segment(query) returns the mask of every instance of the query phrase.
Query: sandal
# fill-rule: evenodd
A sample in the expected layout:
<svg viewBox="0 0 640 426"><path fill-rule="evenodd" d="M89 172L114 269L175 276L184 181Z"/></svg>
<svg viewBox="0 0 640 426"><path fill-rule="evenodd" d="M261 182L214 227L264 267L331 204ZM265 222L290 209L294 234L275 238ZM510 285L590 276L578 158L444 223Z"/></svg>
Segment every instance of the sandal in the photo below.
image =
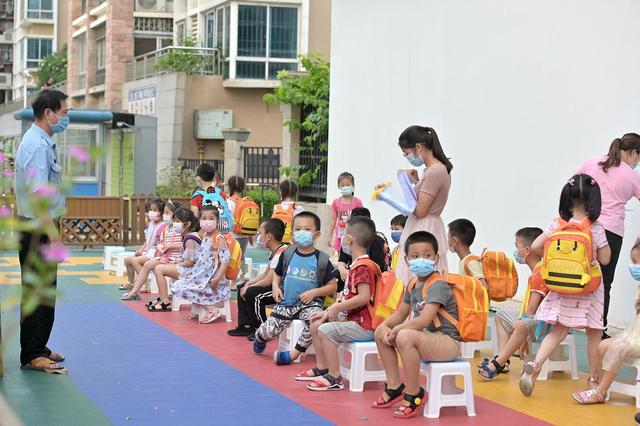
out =
<svg viewBox="0 0 640 426"><path fill-rule="evenodd" d="M589 377L587 381L588 388L591 390L595 389L599 386L600 382L599 378L597 377Z"/></svg>
<svg viewBox="0 0 640 426"><path fill-rule="evenodd" d="M427 398L427 394L425 390L421 387L419 392L415 395L410 395L405 393L403 400L409 403L409 405L401 405L394 413L394 418L411 418L415 416L419 411L419 407L425 403Z"/></svg>
<svg viewBox="0 0 640 426"><path fill-rule="evenodd" d="M506 362L504 366L499 364L497 360L497 356L491 360L485 359L477 371L478 376L484 380L489 381L493 380L495 376L503 372L506 366ZM494 367L492 370L489 366L490 362Z"/></svg>
<svg viewBox="0 0 640 426"><path fill-rule="evenodd" d="M402 399L404 393L405 385L401 383L396 389L389 389L386 383L385 386L384 393L390 398L386 401L384 400L384 396L380 396L372 405L372 408L387 408L393 405Z"/></svg>
<svg viewBox="0 0 640 426"><path fill-rule="evenodd" d="M55 352L52 351L47 358L52 361L52 362L57 363L65 361L66 357L63 355L59 353Z"/></svg>
<svg viewBox="0 0 640 426"><path fill-rule="evenodd" d="M573 393L572 396L575 401L582 405L588 405L595 404L604 403L605 397L597 392L596 389L590 389L585 391Z"/></svg>
<svg viewBox="0 0 640 426"><path fill-rule="evenodd" d="M539 372L537 370L537 363L529 361L525 363L523 367L522 375L519 381L519 388L523 395L528 396L532 394L536 379Z"/></svg>
<svg viewBox="0 0 640 426"><path fill-rule="evenodd" d="M307 385L307 389L313 391L326 391L343 390L345 385L342 382L342 376L334 377L327 373L320 377L315 379L312 383Z"/></svg>
<svg viewBox="0 0 640 426"><path fill-rule="evenodd" d="M124 301L135 301L140 300L140 298L139 294L128 292L129 293L125 293L121 296L121 300Z"/></svg>
<svg viewBox="0 0 640 426"><path fill-rule="evenodd" d="M167 303L165 303L161 301L161 302L155 304L147 307L147 310L151 312L171 312L172 310L171 306L171 302Z"/></svg>
<svg viewBox="0 0 640 426"><path fill-rule="evenodd" d="M152 306L162 302L162 299L159 297L155 298L157 299L152 299L148 300L146 304L147 308L151 307Z"/></svg>
<svg viewBox="0 0 640 426"><path fill-rule="evenodd" d="M324 374L328 374L329 369L318 369L317 367L313 367L312 369L304 371L295 376L295 380L300 381L312 381L324 375Z"/></svg>
<svg viewBox="0 0 640 426"><path fill-rule="evenodd" d="M213 310L209 310L208 308L204 316L200 319L200 323L203 324L208 324L216 320L221 317L221 313L220 312L217 308L213 308Z"/></svg>
<svg viewBox="0 0 640 426"><path fill-rule="evenodd" d="M150 287L146 284L141 287L139 292L142 293L150 293Z"/></svg>
<svg viewBox="0 0 640 426"><path fill-rule="evenodd" d="M21 366L21 369L26 370L40 371L44 372L48 374L68 374L68 370L59 364L50 360L49 358L42 356L32 360L27 364Z"/></svg>
<svg viewBox="0 0 640 426"><path fill-rule="evenodd" d="M129 290L133 289L134 285L133 283L124 283L117 288L120 290Z"/></svg>

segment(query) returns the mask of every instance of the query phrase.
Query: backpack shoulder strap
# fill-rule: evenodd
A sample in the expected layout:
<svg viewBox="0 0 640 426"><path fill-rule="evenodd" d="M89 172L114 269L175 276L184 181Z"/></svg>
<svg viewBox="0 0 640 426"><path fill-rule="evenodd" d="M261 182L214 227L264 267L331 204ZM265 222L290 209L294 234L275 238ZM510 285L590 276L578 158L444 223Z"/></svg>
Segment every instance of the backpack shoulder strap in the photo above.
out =
<svg viewBox="0 0 640 426"><path fill-rule="evenodd" d="M351 265L350 269L353 269L359 266L366 266L373 272L376 277L379 277L382 273L382 272L379 266L375 262L368 258L364 258L366 259L361 259L357 260L354 264Z"/></svg>
<svg viewBox="0 0 640 426"><path fill-rule="evenodd" d="M475 260L482 262L482 258L478 256L474 255L470 255L465 259L463 264L466 276L467 275L472 275L472 273L469 268L468 264L472 261L477 261Z"/></svg>
<svg viewBox="0 0 640 426"><path fill-rule="evenodd" d="M199 190L194 191L191 198L193 199L194 198L197 196L203 196L203 198L206 194L206 191L205 191L201 189L197 189Z"/></svg>
<svg viewBox="0 0 640 426"><path fill-rule="evenodd" d="M297 247L293 245L287 248L282 255L283 257L283 277L285 276L288 269L288 267L292 258L296 251Z"/></svg>
<svg viewBox="0 0 640 426"><path fill-rule="evenodd" d="M188 234L190 235L185 236L183 240L183 247L186 247L186 243L191 240L191 241L195 241L197 244L201 244L201 239L198 237L192 234Z"/></svg>
<svg viewBox="0 0 640 426"><path fill-rule="evenodd" d="M321 250L317 250L317 275L316 273L318 287L321 287L323 285L322 281L326 274L328 268L333 268L333 264L331 264L330 259L327 253Z"/></svg>
<svg viewBox="0 0 640 426"><path fill-rule="evenodd" d="M446 281L445 277L444 277L440 274L436 272L434 272L428 277L423 286L422 291L422 296L423 300L426 296L429 288L434 282L441 280L439 281ZM417 283L417 278L416 281Z"/></svg>

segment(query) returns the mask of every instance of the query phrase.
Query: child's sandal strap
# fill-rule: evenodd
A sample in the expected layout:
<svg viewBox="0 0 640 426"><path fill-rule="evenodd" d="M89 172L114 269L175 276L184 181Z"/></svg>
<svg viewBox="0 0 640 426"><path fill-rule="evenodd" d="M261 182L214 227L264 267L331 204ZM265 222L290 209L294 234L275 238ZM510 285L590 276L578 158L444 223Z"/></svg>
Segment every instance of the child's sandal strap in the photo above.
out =
<svg viewBox="0 0 640 426"><path fill-rule="evenodd" d="M419 407L425 403L426 399L426 391L421 387L418 394L412 395L405 393L403 400L409 403L409 405L402 405L398 408L394 414L395 417L413 417L416 411Z"/></svg>
<svg viewBox="0 0 640 426"><path fill-rule="evenodd" d="M373 407L383 408L387 407L391 404L395 403L399 398L403 396L405 386L402 382L396 389L389 389L387 384L385 384L384 393L389 397L388 401L385 401L383 396L378 397L378 399L373 403Z"/></svg>

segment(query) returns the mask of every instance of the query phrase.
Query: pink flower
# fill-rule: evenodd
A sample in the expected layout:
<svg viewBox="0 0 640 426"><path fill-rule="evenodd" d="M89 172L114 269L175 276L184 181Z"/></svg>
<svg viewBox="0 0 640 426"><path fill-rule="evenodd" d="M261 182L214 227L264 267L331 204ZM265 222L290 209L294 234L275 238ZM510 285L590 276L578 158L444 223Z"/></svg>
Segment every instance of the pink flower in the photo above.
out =
<svg viewBox="0 0 640 426"><path fill-rule="evenodd" d="M12 169L8 168L3 170L3 174L8 177L10 177L14 175L14 171Z"/></svg>
<svg viewBox="0 0 640 426"><path fill-rule="evenodd" d="M52 186L48 185L38 185L33 192L38 196L43 197L53 197L59 195L59 193L58 189Z"/></svg>
<svg viewBox="0 0 640 426"><path fill-rule="evenodd" d="M30 179L34 177L38 172L38 168L34 166L28 166L25 171L25 178Z"/></svg>
<svg viewBox="0 0 640 426"><path fill-rule="evenodd" d="M41 246L41 252L45 261L50 262L64 262L69 256L69 252L60 241L56 241L49 244Z"/></svg>
<svg viewBox="0 0 640 426"><path fill-rule="evenodd" d="M10 207L6 206L2 206L1 208L0 206L0 217L7 218L7 217L11 217L13 212L12 211Z"/></svg>
<svg viewBox="0 0 640 426"><path fill-rule="evenodd" d="M69 156L70 156L81 162L87 162L89 159L89 154L86 148L82 146L78 145L73 145L69 147L67 152Z"/></svg>
<svg viewBox="0 0 640 426"><path fill-rule="evenodd" d="M2 152L0 152L0 162L5 162L7 158L5 154Z"/></svg>

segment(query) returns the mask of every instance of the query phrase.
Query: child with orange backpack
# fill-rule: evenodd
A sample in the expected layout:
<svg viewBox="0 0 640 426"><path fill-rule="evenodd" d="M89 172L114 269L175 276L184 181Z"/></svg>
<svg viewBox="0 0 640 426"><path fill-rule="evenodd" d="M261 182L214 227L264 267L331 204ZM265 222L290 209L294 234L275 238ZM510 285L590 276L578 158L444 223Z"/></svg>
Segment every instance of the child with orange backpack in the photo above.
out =
<svg viewBox="0 0 640 426"><path fill-rule="evenodd" d="M273 212L271 218L282 220L285 225L285 233L282 242L286 244L291 243L293 217L305 209L301 206L300 206L295 203L295 198L297 197L298 189L297 185L288 179L280 183L279 188L281 202L274 205Z"/></svg>
<svg viewBox="0 0 640 426"><path fill-rule="evenodd" d="M450 275L443 277L434 270L438 259L438 242L432 234L420 230L410 235L405 242L405 259L410 270L416 277L409 282L401 306L375 330L375 339L379 354L385 369L387 380L384 392L373 404L373 408L387 408L402 400L393 417L408 418L416 415L427 396L425 390L420 387L420 361L451 361L457 357L460 349L460 341L480 341L485 337L488 312L487 292L476 278ZM406 385L401 382L398 360L398 351L403 363ZM406 321L412 312L413 319Z"/></svg>
<svg viewBox="0 0 640 426"><path fill-rule="evenodd" d="M476 277L480 280L484 287L488 289L488 285L484 275L482 262L480 258L472 253L470 248L475 239L476 233L475 227L471 221L467 219L457 219L448 224L448 243L450 251L457 254L460 260L459 271L460 274Z"/></svg>
<svg viewBox="0 0 640 426"><path fill-rule="evenodd" d="M245 187L245 181L242 177L236 176L231 176L228 181L229 192L230 196L227 200L228 207L234 219L233 236L239 244L243 254L241 264L242 275L247 273L247 267L244 256L249 242L252 242L253 236L257 234L260 224L260 208L251 197L242 197Z"/></svg>
<svg viewBox="0 0 640 426"><path fill-rule="evenodd" d="M586 329L588 340L588 355L590 368L589 387L597 387L601 371L598 353L598 346L601 340L603 327L604 295L599 263L605 265L609 263L611 254L603 226L597 221L601 210L601 192L598 184L591 176L580 174L572 177L561 191L559 210L560 218L553 222L534 242L531 248L532 252L543 256L541 275L550 291L541 304L535 317L552 325L551 332L543 339L534 361L525 363L519 385L521 392L526 396L530 396L542 365L565 338L570 328Z"/></svg>
<svg viewBox="0 0 640 426"><path fill-rule="evenodd" d="M367 251L375 236L375 224L369 217L357 216L348 220L340 247L354 259L349 270L348 284L344 288L342 301L335 303L326 310L312 314L311 334L316 354L316 366L297 375L295 379L299 381L313 381L306 387L313 391L326 391L343 389L338 352L338 346L342 343L373 340L374 334L371 314L368 308L374 297L377 278L382 274L376 263L370 260ZM346 317L346 321L340 321L341 317Z"/></svg>
<svg viewBox="0 0 640 426"><path fill-rule="evenodd" d="M200 228L204 235L202 242L197 251L195 263L189 270L170 286L174 296L205 307L205 315L199 319L201 324L211 323L221 316L219 309L225 301L230 299L231 293L227 271L232 257L226 237L217 230L219 217L217 207L210 205L205 205L200 210Z"/></svg>

